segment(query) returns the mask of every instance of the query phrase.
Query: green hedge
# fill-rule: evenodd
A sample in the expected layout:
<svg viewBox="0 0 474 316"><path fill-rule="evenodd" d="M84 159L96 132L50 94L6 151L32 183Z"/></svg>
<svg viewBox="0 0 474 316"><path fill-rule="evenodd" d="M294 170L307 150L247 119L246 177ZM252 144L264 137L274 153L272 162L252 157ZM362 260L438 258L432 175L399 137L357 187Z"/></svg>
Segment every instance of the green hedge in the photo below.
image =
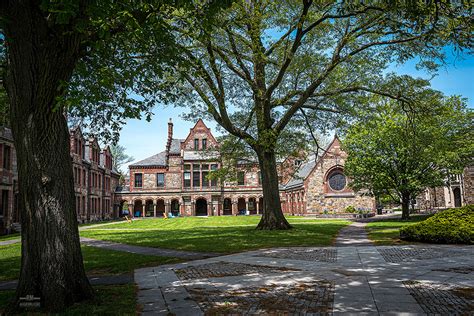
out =
<svg viewBox="0 0 474 316"><path fill-rule="evenodd" d="M470 244L474 244L474 205L469 205L462 208L450 209L440 212L429 218L419 223L407 226L400 229L400 238L404 240L434 243L447 243Z"/></svg>

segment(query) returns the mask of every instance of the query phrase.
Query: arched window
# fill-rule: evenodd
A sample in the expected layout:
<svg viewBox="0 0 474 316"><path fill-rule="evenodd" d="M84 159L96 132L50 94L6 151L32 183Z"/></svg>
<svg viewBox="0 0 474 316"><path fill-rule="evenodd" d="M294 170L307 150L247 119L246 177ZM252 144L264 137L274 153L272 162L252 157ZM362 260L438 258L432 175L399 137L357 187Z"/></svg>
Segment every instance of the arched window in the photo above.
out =
<svg viewBox="0 0 474 316"><path fill-rule="evenodd" d="M334 191L340 191L344 189L346 187L347 181L346 177L340 169L336 169L329 174L328 179L328 183L330 188Z"/></svg>

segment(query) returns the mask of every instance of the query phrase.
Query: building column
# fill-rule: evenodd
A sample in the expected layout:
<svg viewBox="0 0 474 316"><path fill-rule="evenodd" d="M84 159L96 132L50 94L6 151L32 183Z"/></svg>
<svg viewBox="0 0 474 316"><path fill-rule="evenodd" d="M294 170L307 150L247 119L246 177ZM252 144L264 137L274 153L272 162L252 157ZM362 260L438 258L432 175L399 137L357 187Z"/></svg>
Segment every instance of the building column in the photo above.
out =
<svg viewBox="0 0 474 316"><path fill-rule="evenodd" d="M237 205L237 201L233 200L231 201L232 205L232 215L235 216L238 214Z"/></svg>
<svg viewBox="0 0 474 316"><path fill-rule="evenodd" d="M260 204L260 200L258 197L256 200L256 208L257 214L260 214L260 206L259 208Z"/></svg>
<svg viewBox="0 0 474 316"><path fill-rule="evenodd" d="M155 200L153 200L154 214L154 215L152 216L157 217L157 201Z"/></svg>
<svg viewBox="0 0 474 316"><path fill-rule="evenodd" d="M169 200L165 202L165 218L168 218L169 216L170 209L171 205Z"/></svg>
<svg viewBox="0 0 474 316"><path fill-rule="evenodd" d="M134 205L133 200L132 202L128 202L128 205L129 217L134 217L134 213L133 211Z"/></svg>
<svg viewBox="0 0 474 316"><path fill-rule="evenodd" d="M146 204L142 202L142 217L146 217Z"/></svg>
<svg viewBox="0 0 474 316"><path fill-rule="evenodd" d="M245 198L246 211L246 215L249 215L250 214L249 205L249 198Z"/></svg>

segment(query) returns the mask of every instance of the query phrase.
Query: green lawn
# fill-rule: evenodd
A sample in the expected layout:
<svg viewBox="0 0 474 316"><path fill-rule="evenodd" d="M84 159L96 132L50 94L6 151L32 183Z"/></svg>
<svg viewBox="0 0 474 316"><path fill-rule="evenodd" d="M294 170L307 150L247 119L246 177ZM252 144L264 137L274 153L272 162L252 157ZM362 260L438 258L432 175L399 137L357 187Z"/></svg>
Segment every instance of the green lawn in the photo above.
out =
<svg viewBox="0 0 474 316"><path fill-rule="evenodd" d="M19 233L16 233L12 234L0 236L0 242L5 241L21 238L20 234Z"/></svg>
<svg viewBox="0 0 474 316"><path fill-rule="evenodd" d="M96 248L88 246L82 246L82 250L85 268L88 275L101 275L131 273L136 268L179 262L180 260L176 258L161 257L144 255L133 254L124 252ZM5 246L0 246L0 281L12 280L18 278L20 269L21 245L18 243Z"/></svg>
<svg viewBox="0 0 474 316"><path fill-rule="evenodd" d="M135 245L194 251L227 253L271 247L292 246L326 246L331 245L339 230L351 222L344 220L332 220L288 218L294 229L283 231L260 231L255 229L261 217L256 216L220 216L218 217L190 217L166 219L156 219L138 220L131 223L124 222L95 228L90 228L81 232L81 236Z"/></svg>
<svg viewBox="0 0 474 316"><path fill-rule="evenodd" d="M368 233L369 239L373 241L377 245L385 245L404 244L409 243L399 239L399 228L416 223L424 220L431 215L412 215L409 220L393 219L388 219L380 221L374 221L369 223L366 227Z"/></svg>
<svg viewBox="0 0 474 316"><path fill-rule="evenodd" d="M95 296L93 300L83 302L72 306L68 308L62 313L55 315L132 315L136 315L136 309L135 286L130 284L126 285L98 286L94 286ZM14 291L0 291L0 314L3 315L3 311L14 297L15 293ZM36 312L35 315L39 315Z"/></svg>

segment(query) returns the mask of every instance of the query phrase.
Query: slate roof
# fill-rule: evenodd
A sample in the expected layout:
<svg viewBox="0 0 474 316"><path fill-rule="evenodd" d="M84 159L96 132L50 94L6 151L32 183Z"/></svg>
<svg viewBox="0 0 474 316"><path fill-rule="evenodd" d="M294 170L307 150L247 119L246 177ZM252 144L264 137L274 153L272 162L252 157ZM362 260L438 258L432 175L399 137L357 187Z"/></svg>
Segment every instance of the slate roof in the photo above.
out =
<svg viewBox="0 0 474 316"><path fill-rule="evenodd" d="M316 164L316 160L315 156L311 156L307 162L302 163L298 170L291 180L285 185L285 189L289 189L297 187L303 185L303 183L306 178L311 172L315 166Z"/></svg>
<svg viewBox="0 0 474 316"><path fill-rule="evenodd" d="M181 142L185 140L179 139L172 139L172 141L170 147L170 154L180 154L181 150Z"/></svg>
<svg viewBox="0 0 474 316"><path fill-rule="evenodd" d="M166 151L163 151L159 153L145 159L137 162L130 165L130 167L136 167L155 166L166 166Z"/></svg>

